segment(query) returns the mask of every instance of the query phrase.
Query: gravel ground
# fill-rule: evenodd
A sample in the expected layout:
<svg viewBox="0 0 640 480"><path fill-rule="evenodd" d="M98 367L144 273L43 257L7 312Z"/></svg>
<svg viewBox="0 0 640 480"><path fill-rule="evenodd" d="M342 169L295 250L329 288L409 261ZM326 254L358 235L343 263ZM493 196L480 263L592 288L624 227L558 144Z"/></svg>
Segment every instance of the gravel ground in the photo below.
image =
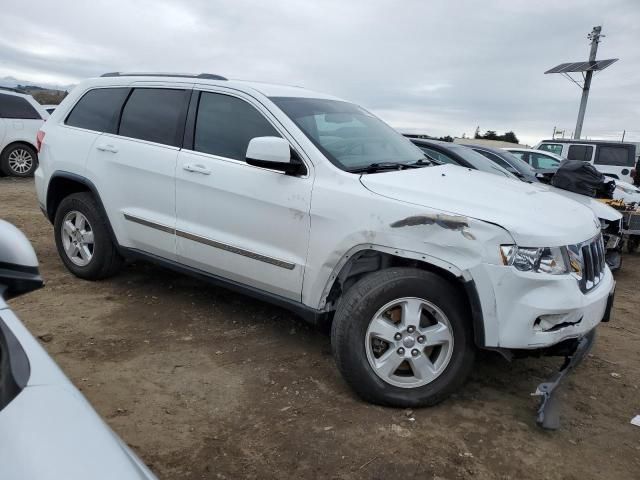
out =
<svg viewBox="0 0 640 480"><path fill-rule="evenodd" d="M596 346L584 363L571 375L562 391L563 427L555 433L537 429L533 416L538 402L528 394L559 366L559 359L527 359L508 363L496 355L482 355L467 385L457 395L437 407L412 411L378 407L361 402L345 385L333 365L328 334L312 329L284 310L144 263L129 264L119 275L106 281L88 282L72 277L62 265L56 253L51 226L37 208L33 181L2 178L0 182L0 217L18 225L34 244L47 285L41 290L10 303L32 333L49 340L43 345L109 424L162 479L230 478L435 479L640 479L640 429L628 423L640 410L640 342L639 305L640 255L625 255L623 269L617 276L618 286L614 322L601 325Z"/></svg>

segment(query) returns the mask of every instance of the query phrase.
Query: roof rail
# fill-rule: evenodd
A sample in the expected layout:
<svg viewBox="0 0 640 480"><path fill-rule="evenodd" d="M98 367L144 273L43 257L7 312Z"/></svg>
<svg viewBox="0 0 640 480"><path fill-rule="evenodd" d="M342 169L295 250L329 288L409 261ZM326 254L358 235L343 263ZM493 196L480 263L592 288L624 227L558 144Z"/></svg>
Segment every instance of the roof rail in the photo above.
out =
<svg viewBox="0 0 640 480"><path fill-rule="evenodd" d="M194 78L214 80L229 80L222 76L214 74L209 73L191 74L177 73L155 72L109 72L101 75L101 77L112 77L135 76L166 76L173 77L190 78Z"/></svg>
<svg viewBox="0 0 640 480"><path fill-rule="evenodd" d="M24 92L15 88L10 87L0 86L0 90L10 91L16 93L24 94Z"/></svg>

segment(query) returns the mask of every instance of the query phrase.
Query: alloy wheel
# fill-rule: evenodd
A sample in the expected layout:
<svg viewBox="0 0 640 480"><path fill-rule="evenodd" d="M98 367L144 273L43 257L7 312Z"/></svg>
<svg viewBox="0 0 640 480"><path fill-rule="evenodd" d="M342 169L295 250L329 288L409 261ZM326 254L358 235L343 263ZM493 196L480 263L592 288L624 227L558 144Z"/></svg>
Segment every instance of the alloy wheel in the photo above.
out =
<svg viewBox="0 0 640 480"><path fill-rule="evenodd" d="M369 364L378 377L392 385L404 388L416 388L430 383L443 373L451 359L454 343L452 327L445 313L432 303L424 299L412 297L406 297L391 301L378 310L372 319L367 330L365 340L365 349Z"/></svg>
<svg viewBox="0 0 640 480"><path fill-rule="evenodd" d="M63 219L60 235L65 253L69 259L76 265L83 267L90 263L94 253L94 236L92 227L86 217L81 213L77 211L70 211Z"/></svg>
<svg viewBox="0 0 640 480"><path fill-rule="evenodd" d="M16 148L9 154L8 159L8 163L9 167L13 172L17 174L24 175L32 169L34 160L32 154L27 149L21 148Z"/></svg>

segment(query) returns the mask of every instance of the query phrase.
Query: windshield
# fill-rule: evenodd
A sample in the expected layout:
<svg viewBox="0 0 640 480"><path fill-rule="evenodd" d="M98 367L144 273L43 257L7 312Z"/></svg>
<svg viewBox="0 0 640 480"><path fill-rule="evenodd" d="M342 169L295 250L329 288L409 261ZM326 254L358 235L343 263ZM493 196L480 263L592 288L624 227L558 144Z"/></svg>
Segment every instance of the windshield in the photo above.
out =
<svg viewBox="0 0 640 480"><path fill-rule="evenodd" d="M461 157L478 170L490 173L502 175L512 178L517 178L505 169L491 161L481 154L468 147L452 144L451 144L446 147Z"/></svg>
<svg viewBox="0 0 640 480"><path fill-rule="evenodd" d="M390 163L399 164L412 164L425 159L424 154L408 140L370 113L355 104L335 100L289 97L272 97L271 99L305 134L323 153L331 162L340 168L348 171L361 169L370 165Z"/></svg>

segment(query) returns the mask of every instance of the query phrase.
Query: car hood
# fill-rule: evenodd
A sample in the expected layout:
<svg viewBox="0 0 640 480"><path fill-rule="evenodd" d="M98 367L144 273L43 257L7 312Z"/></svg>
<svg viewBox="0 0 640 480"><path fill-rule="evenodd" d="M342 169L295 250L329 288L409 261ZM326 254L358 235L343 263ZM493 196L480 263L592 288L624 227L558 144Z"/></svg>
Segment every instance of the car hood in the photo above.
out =
<svg viewBox="0 0 640 480"><path fill-rule="evenodd" d="M544 186L522 182L479 171L451 165L438 166L362 175L361 182L367 189L376 194L403 202L477 219L499 225L507 230L520 246L559 246L578 243L595 236L600 228L599 222L590 209L575 201L553 192Z"/></svg>

